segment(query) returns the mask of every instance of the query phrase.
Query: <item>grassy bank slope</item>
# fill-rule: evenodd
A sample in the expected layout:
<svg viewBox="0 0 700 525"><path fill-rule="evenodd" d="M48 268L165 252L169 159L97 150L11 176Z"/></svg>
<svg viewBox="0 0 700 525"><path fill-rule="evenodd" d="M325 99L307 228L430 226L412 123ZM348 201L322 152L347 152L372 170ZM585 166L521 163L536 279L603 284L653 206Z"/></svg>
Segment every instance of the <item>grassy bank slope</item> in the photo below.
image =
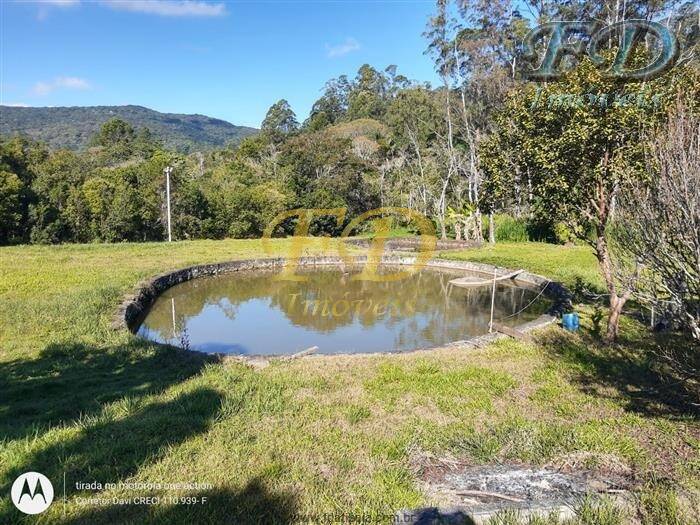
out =
<svg viewBox="0 0 700 525"><path fill-rule="evenodd" d="M492 264L508 268L523 268L561 282L571 289L584 287L590 290L601 290L605 287L599 273L597 261L589 248L581 246L573 246L567 247L551 244L527 242L528 243L499 243L493 246L487 245L477 250L467 250L456 252L446 252L442 257L457 260L467 260Z"/></svg>
<svg viewBox="0 0 700 525"><path fill-rule="evenodd" d="M160 348L109 327L120 298L145 277L192 264L265 255L258 241L200 241L177 243L0 248L0 522L22 520L7 496L17 474L34 469L49 476L60 498L65 474L67 503L57 502L37 521L91 523L286 523L303 519L324 524L341 515L365 516L367 522L388 522L396 509L429 504L416 481L428 457L454 457L473 464L507 461L561 465L575 461L594 469L621 468L642 489L641 516L648 523L671 523L674 515L673 491L697 487L699 440L698 423L669 395L643 356L651 345L675 343L654 339L638 323L626 317L620 346L609 350L598 345L596 311L583 306L583 331L574 336L554 327L541 333L535 345L506 340L482 349L454 348L400 355L317 357L273 364L259 371L234 362L219 363L171 348ZM529 269L574 284L580 279L590 287L599 286L593 258L583 249L530 244L500 245L449 256ZM75 488L75 482L201 482L212 487L175 491L156 488L136 493L122 486L94 492ZM113 499L145 494L207 497L207 503L163 500L157 505L122 505ZM109 498L105 505L83 504L86 497ZM274 253L282 253L288 242L274 242Z"/></svg>

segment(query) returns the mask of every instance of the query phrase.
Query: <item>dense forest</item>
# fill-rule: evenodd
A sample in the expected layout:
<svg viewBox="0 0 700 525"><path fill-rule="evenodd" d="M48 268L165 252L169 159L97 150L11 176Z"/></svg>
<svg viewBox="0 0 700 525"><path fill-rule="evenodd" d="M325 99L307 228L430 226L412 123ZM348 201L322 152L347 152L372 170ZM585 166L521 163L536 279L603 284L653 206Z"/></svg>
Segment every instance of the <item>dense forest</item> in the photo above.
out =
<svg viewBox="0 0 700 525"><path fill-rule="evenodd" d="M125 105L121 106L60 107L22 107L0 106L0 136L10 137L18 135L42 142L52 149L82 150L90 146L92 138L97 134L101 125L113 118L118 118L127 122L135 128L147 128L166 148L186 153L238 144L245 137L257 133L256 129L243 126L237 126L225 121L201 115L162 113L141 106Z"/></svg>
<svg viewBox="0 0 700 525"><path fill-rule="evenodd" d="M365 211L384 206L407 207L432 219L439 237L495 241L499 239L589 243L598 258L610 297L611 313L608 338L617 336L617 316L642 279L639 264L650 245L667 241L628 234L641 221L631 194L643 199L679 170L662 162L694 147L700 92L698 69L698 15L696 6L674 2L624 2L624 13L619 2L532 2L532 18L522 17L509 1L452 3L440 0L426 30L427 50L443 83L437 87L405 78L393 64L381 70L365 64L353 75L328 80L306 121L301 122L284 99L270 106L259 133L227 148L184 154L166 148L150 130L116 118L104 123L84 151L50 150L43 144L18 137L0 143L0 243L118 242L164 239L164 167L173 166L173 238L259 237L278 212L298 208L347 208L346 222ZM638 83L606 74L605 69L586 55L568 64L568 72L555 82L537 83L526 79L535 59L524 50L522 40L535 21L578 18L610 24L631 18L660 20L679 37L680 53L674 67L664 75ZM698 283L692 250L700 227L686 241L688 248L669 246L669 254L681 261L688 257L694 279L675 284L681 303L691 296L687 319L699 336L697 292L688 294L689 283ZM664 206L679 210L690 203L649 201L647 219L671 222ZM345 225L323 216L313 223L312 234L337 235ZM657 52L654 40L641 37L631 56L632 62L646 60ZM679 134L674 144L659 142L674 125ZM697 186L696 169L689 160L685 170ZM646 291L658 288L660 275L652 274ZM617 47L611 40L604 56L611 62ZM628 239L613 234L624 220Z"/></svg>

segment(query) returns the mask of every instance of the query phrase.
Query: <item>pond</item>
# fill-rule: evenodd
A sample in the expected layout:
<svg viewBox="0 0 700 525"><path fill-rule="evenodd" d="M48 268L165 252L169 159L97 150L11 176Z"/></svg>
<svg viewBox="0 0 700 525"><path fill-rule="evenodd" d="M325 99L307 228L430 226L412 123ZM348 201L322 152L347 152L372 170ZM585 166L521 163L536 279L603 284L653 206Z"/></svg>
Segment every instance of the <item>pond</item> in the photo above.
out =
<svg viewBox="0 0 700 525"><path fill-rule="evenodd" d="M439 346L488 332L491 302L491 285L474 288L461 288L448 284L452 278L466 276L466 272L427 268L399 281L376 282L352 279L359 270L344 271L334 266L301 269L297 272L310 278L305 282L274 280L277 273L270 270L235 272L190 280L166 290L154 302L137 331L144 338L204 352L259 356L292 354L317 346L319 353L359 353L414 350ZM550 301L538 296L538 290L499 282L496 289L494 319L504 325L513 326L535 319L549 308Z"/></svg>

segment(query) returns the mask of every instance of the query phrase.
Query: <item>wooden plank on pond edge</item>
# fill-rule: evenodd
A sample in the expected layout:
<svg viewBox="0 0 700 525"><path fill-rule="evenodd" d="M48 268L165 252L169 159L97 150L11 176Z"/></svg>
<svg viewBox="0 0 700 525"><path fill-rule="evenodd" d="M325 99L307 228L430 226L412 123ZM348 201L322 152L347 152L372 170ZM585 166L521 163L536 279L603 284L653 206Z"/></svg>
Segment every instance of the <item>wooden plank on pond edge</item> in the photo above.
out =
<svg viewBox="0 0 700 525"><path fill-rule="evenodd" d="M520 331L516 329L499 323L492 323L492 329L498 332L509 336L516 339L528 342L532 342L533 341L532 337L528 334Z"/></svg>

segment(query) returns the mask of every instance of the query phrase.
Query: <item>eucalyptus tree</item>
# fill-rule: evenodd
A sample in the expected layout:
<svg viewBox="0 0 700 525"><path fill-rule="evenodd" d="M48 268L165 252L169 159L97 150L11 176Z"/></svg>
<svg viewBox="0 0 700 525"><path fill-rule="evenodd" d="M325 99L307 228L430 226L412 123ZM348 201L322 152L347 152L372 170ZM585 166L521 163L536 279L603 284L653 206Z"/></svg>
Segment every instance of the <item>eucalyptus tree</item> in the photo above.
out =
<svg viewBox="0 0 700 525"><path fill-rule="evenodd" d="M309 117L303 126L310 131L317 131L340 121L345 118L348 110L349 100L352 85L346 75L342 75L335 79L332 79L326 82L322 96L313 104Z"/></svg>
<svg viewBox="0 0 700 525"><path fill-rule="evenodd" d="M680 49L679 64L690 64L697 68L700 66L700 7L696 1L685 1L679 6L668 16L664 19L664 23L672 30L679 40Z"/></svg>
<svg viewBox="0 0 700 525"><path fill-rule="evenodd" d="M271 106L268 110L264 119L261 124L261 128L262 132L270 136L273 141L278 142L282 140L285 136L298 130L299 126L296 115L289 104L286 99L281 99Z"/></svg>
<svg viewBox="0 0 700 525"><path fill-rule="evenodd" d="M527 30L527 22L518 12L514 3L509 0L484 1L478 0L459 0L454 3L444 0L438 0L436 14L431 18L425 35L429 40L428 52L434 59L436 69L442 80L443 111L446 131L441 142L446 160L443 177L446 188L444 205L448 195L458 213L466 214L470 223L472 214L475 226L468 229L475 238L481 239L481 176L478 157L478 143L491 129L491 115L517 77L517 58L519 54L519 42Z"/></svg>
<svg viewBox="0 0 700 525"><path fill-rule="evenodd" d="M437 137L444 122L441 117L438 98L433 91L422 87L415 87L398 93L387 109L386 120L392 132L393 155L396 160L393 164L390 174L390 191L393 204L409 207L425 215L435 214L442 186L437 175L437 160L435 156Z"/></svg>
<svg viewBox="0 0 700 525"><path fill-rule="evenodd" d="M681 0L566 0L553 2L548 7L548 12L554 18L562 20L589 20L609 25L627 20L637 19L652 20L662 16L681 4Z"/></svg>
<svg viewBox="0 0 700 525"><path fill-rule="evenodd" d="M381 119L385 111L386 107L388 84L387 79L384 74L367 64L363 64L359 69L348 97L347 120L353 120L363 118Z"/></svg>
<svg viewBox="0 0 700 525"><path fill-rule="evenodd" d="M435 210L437 220L440 226L441 238L446 238L446 218L448 207L448 192L458 173L463 162L460 152L455 143L456 134L455 125L455 110L453 104L453 90L459 76L458 55L455 36L457 32L457 23L450 9L450 4L448 0L436 0L436 13L429 20L427 29L424 34L428 41L427 53L433 58L435 68L442 81L441 98L442 113L444 120L444 132L439 134L440 139L438 143L442 152L443 160L439 168L440 188L438 203Z"/></svg>

